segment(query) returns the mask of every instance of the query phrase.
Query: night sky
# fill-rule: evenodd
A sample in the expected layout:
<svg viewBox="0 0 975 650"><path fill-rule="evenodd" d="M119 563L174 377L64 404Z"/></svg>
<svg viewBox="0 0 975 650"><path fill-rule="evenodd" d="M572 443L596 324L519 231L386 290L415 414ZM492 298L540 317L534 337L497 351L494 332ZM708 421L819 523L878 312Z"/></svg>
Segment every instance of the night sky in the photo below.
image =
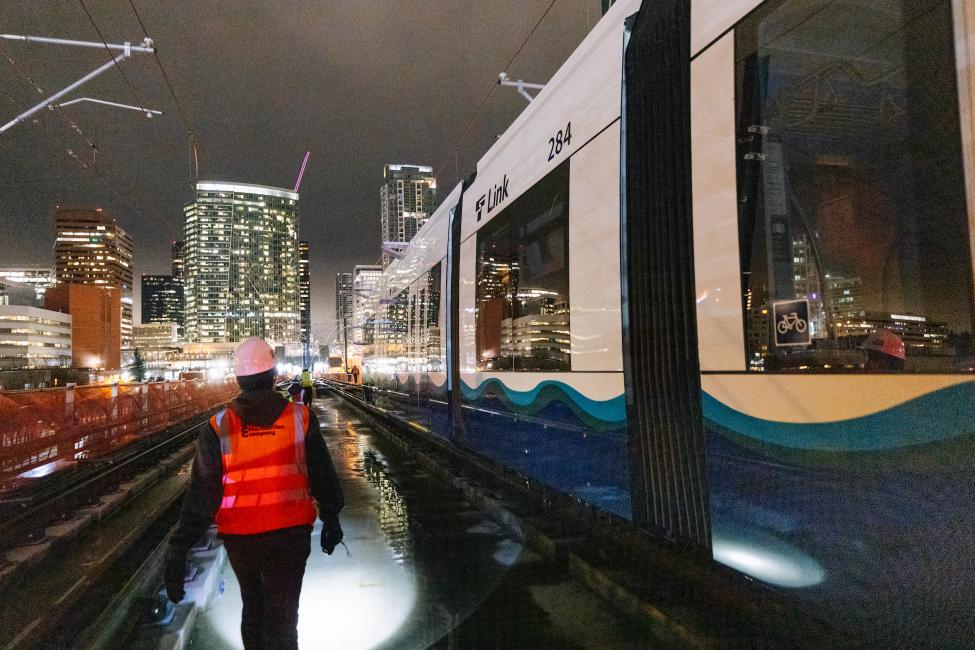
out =
<svg viewBox="0 0 975 650"><path fill-rule="evenodd" d="M442 195L474 169L477 160L527 105L514 89L495 86L498 76L552 0L385 1L355 0L134 0L197 140L200 178L293 187L304 151L312 153L301 188L301 237L311 243L313 332L319 337L332 336L334 305L334 274L358 263L374 263L379 256L379 191L386 162L433 165ZM136 315L139 274L169 272L169 242L182 236L182 205L193 198L189 135L152 54L137 54L120 65L143 106L166 112L150 121L139 113L84 103L41 113L0 136L0 220L4 235L0 265L53 264L55 205L99 206L111 211L135 239ZM50 95L107 60L105 50L0 41L0 124L43 98L32 83ZM510 78L545 83L600 17L600 0L557 0L508 71ZM79 0L3 0L0 32L92 40L99 39ZM84 0L107 42L141 41L144 35L128 0ZM132 104L138 103L118 70L113 69L71 94ZM475 111L494 86L493 93L475 118Z"/></svg>

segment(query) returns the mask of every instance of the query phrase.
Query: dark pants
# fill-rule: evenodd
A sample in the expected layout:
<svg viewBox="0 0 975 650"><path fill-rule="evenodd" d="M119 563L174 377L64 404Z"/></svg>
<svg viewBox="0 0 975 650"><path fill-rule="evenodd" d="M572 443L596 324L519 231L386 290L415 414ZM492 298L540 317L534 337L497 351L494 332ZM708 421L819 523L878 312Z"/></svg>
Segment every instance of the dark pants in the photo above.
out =
<svg viewBox="0 0 975 650"><path fill-rule="evenodd" d="M301 526L245 536L225 536L223 540L231 565L240 583L243 606L241 629L244 646L247 650L271 648L294 649L298 648L297 637L298 605L305 565L310 553L310 539L311 527Z"/></svg>
<svg viewBox="0 0 975 650"><path fill-rule="evenodd" d="M305 387L302 391L302 400L304 405L309 406L311 405L313 399L314 391L314 387Z"/></svg>

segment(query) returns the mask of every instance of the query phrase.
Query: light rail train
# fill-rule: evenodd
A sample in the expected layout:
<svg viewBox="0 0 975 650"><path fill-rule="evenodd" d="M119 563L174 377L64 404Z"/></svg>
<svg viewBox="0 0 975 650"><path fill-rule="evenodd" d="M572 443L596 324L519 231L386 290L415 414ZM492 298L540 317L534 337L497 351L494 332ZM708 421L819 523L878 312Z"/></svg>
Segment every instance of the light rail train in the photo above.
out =
<svg viewBox="0 0 975 650"><path fill-rule="evenodd" d="M968 643L975 635L975 512L975 359L972 333L975 182L975 4L966 0L655 0L619 0L477 165L476 173L448 193L401 257L386 270L353 336L361 346L365 379L391 407L458 445L640 527L692 544L866 640L892 645ZM895 364L872 366L870 340L886 335Z"/></svg>

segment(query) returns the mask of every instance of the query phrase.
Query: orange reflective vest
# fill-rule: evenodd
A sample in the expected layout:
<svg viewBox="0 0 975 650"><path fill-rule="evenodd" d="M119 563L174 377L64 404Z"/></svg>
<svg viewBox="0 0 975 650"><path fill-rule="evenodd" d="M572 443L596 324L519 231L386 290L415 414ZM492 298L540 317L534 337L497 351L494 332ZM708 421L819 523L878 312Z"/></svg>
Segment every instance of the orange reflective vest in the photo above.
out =
<svg viewBox="0 0 975 650"><path fill-rule="evenodd" d="M238 415L228 408L211 417L210 424L220 440L223 470L223 496L216 518L219 534L248 535L295 526L313 524L318 512L310 495L305 454L305 437L310 417L306 406L290 402L275 422L269 427L243 424Z"/></svg>

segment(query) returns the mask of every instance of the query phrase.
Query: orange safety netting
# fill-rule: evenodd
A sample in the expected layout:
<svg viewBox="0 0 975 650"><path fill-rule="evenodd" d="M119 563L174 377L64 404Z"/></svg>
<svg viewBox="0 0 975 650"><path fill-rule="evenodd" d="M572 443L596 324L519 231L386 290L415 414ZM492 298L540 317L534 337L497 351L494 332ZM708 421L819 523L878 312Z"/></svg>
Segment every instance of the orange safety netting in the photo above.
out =
<svg viewBox="0 0 975 650"><path fill-rule="evenodd" d="M0 491L16 485L18 476L43 466L99 457L129 443L185 421L230 400L238 392L235 381L205 382L201 379L169 382L88 386L22 391L5 391L0 394Z"/></svg>

